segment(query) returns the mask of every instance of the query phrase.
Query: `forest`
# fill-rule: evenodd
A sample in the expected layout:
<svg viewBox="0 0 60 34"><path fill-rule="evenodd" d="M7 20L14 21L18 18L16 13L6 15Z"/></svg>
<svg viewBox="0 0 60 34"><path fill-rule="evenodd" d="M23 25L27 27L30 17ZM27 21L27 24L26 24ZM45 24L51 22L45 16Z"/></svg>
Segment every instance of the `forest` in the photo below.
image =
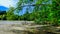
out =
<svg viewBox="0 0 60 34"><path fill-rule="evenodd" d="M0 15L0 20L17 20L24 21L22 20L27 21L35 21L36 24L47 24L55 26L60 26L60 0L19 0L17 4L16 5L18 6L14 7L10 7L9 10L5 11L6 12L1 12ZM26 9L26 13L22 15L18 15L14 14L14 12L18 12L16 13L19 14L19 12L21 12L24 7L28 7ZM31 8L29 7L33 7L32 11L31 9L30 11ZM30 12L31 12L31 13L30 14Z"/></svg>

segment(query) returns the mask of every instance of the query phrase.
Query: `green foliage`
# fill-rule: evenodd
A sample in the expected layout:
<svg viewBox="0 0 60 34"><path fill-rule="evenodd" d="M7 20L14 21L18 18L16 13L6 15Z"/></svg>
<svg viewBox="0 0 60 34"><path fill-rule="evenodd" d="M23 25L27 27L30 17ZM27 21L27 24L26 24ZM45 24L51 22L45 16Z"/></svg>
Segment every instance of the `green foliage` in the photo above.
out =
<svg viewBox="0 0 60 34"><path fill-rule="evenodd" d="M41 10L39 10L41 13L40 13L40 19L39 18L36 21L39 23L42 21L42 23L45 23L44 21L46 21L46 24L48 23L49 20L49 24L51 24L51 25L59 25L58 19L60 19L59 17L60 17L59 15L60 13L59 12L60 11L58 7L59 7L59 4L58 4L60 1L59 0L57 0L57 2L52 0L52 4L49 4L50 5L46 4L46 5L40 7L41 8ZM43 1L42 0L40 0L41 3L40 4L42 4ZM58 2L58 3L57 2ZM38 9L39 9L39 8ZM42 13L42 14L41 14Z"/></svg>
<svg viewBox="0 0 60 34"><path fill-rule="evenodd" d="M15 8L13 7L9 7L11 8L7 11L6 18L8 20L17 20L18 16L14 15L14 12Z"/></svg>
<svg viewBox="0 0 60 34"><path fill-rule="evenodd" d="M48 24L56 26L54 25L60 25L60 0L18 0L20 1L17 3L17 7L16 8L12 7L11 6L6 15L6 19L9 20L17 20L15 19L20 20L35 21L36 23L37 24ZM29 13L29 12L30 11L26 10L26 13L24 15L18 16L14 15L14 12L15 10L18 11L22 10L24 6L27 6L25 4L31 4L28 6L30 7L30 5L33 6L34 6L34 8L32 12L33 13ZM34 1L35 1L37 2L33 5L31 5ZM28 10L29 9L31 8L27 8ZM1 15L0 17L2 17Z"/></svg>
<svg viewBox="0 0 60 34"><path fill-rule="evenodd" d="M36 4L32 13L31 14L29 13L30 14L25 14L23 19L27 20L31 20L36 21L37 24L48 24L55 25L53 24L58 25L59 23L60 17L59 19L60 15L59 17L60 12L58 11L60 11L59 8L60 7L59 3L60 1L59 0L55 1L57 0L37 0L36 3ZM28 4L28 1L26 0L25 4L27 2ZM20 3L22 4L24 2ZM23 1L24 0L20 0L22 1ZM51 1L50 3L48 2ZM33 2L33 1L32 0L32 2ZM39 5L40 4L42 5ZM27 19L27 17L28 17L28 18Z"/></svg>

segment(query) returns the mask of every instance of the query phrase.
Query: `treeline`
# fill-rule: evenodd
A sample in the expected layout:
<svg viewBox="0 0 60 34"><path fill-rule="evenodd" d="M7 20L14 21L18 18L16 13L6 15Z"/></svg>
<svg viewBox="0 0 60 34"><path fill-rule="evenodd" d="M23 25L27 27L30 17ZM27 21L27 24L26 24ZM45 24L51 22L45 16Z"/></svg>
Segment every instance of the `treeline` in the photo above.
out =
<svg viewBox="0 0 60 34"><path fill-rule="evenodd" d="M28 10L25 14L21 15L18 15L14 14L14 8L13 7L9 7L11 8L7 11L1 11L0 14L0 20L21 20L30 21L34 21L36 17L34 16L38 16L36 14L32 12L33 13L29 13Z"/></svg>

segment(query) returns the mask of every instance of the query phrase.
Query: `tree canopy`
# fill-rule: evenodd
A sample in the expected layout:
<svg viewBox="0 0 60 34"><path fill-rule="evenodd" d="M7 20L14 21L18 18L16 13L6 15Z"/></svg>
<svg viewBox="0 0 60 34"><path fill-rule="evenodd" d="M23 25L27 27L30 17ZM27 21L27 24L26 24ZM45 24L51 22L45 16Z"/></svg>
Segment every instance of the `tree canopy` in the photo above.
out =
<svg viewBox="0 0 60 34"><path fill-rule="evenodd" d="M10 7L10 8L7 13L6 15L6 19L9 20L21 20L34 21L38 24L45 24L58 25L60 24L60 0L19 0L17 4L17 7L16 8ZM15 11L19 12L25 7L29 7L25 9L27 9L25 14L19 16L14 14L13 12ZM32 6L33 8L33 10L28 10L31 9ZM30 14L29 11L32 11Z"/></svg>

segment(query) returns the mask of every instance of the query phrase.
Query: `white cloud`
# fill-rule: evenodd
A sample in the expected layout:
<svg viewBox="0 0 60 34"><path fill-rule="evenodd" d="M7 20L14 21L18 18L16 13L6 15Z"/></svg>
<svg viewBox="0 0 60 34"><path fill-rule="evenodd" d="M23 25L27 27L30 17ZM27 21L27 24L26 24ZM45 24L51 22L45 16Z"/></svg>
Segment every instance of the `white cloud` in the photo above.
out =
<svg viewBox="0 0 60 34"><path fill-rule="evenodd" d="M6 7L10 7L11 6L15 7L15 6L17 2L17 0L0 0L0 5L2 5Z"/></svg>

